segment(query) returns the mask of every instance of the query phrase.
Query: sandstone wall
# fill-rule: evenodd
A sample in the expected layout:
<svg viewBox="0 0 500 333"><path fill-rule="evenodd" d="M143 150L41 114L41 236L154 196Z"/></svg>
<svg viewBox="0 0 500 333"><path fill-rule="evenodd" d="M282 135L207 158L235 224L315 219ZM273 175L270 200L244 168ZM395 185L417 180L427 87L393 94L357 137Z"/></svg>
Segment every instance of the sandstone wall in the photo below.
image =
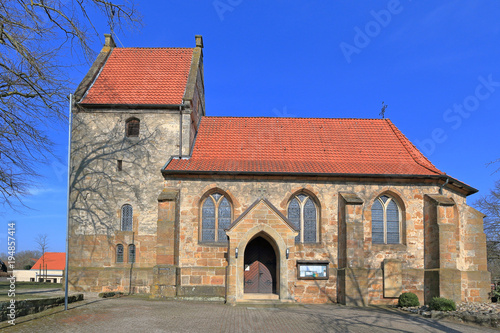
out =
<svg viewBox="0 0 500 333"><path fill-rule="evenodd" d="M207 245L199 242L200 204L205 193L219 188L229 197L233 205L233 219L239 216L256 200L262 197L270 201L283 215L287 216L287 205L290 198L300 190L315 196L320 204L319 211L320 239L317 244L296 244L292 250L289 292L297 302L323 302L334 301L349 302L346 297L351 299L353 304L365 304L396 303L395 297L387 297L389 286L383 286L388 281L400 281L401 286L395 286L396 290L413 291L424 301L424 277L426 268L433 268L432 261L436 261L434 250L426 248L424 230L424 195L438 193L439 187L425 184L409 186L390 181L380 184L369 184L330 182L299 181L276 177L266 180L250 177L235 179L224 179L213 176L206 179L166 180L166 187L180 189L180 220L179 267L190 267L197 274L182 273L180 283L184 286L224 286L224 279L213 279L214 268L224 268L227 264L227 248L223 246ZM384 192L398 199L403 219L402 244L384 245L371 243L371 207L375 199ZM475 240L484 236L477 222L470 226L460 228L459 222L465 225L466 213L469 209L463 196L445 190L445 194L455 202L456 215L449 218L454 227L453 238L458 240L454 247L444 244L443 236L441 247L446 248L445 258L464 271L478 269L479 266L465 267L464 263L472 263L472 252L465 253L459 249L466 246L458 237L458 233L473 229ZM330 260L330 277L328 281L316 280L297 280L296 275L296 265L292 263L298 260ZM342 208L339 199L340 193L354 193L363 203L355 207ZM401 264L386 267L400 267L400 271L390 274L386 272L386 279L384 283L384 263L391 260ZM352 217L357 220L350 226L342 225L343 216ZM482 251L482 244L474 247L471 241L467 247L473 246L475 251ZM206 276L206 278L192 278L197 275ZM426 267L425 260L430 262Z"/></svg>
<svg viewBox="0 0 500 333"><path fill-rule="evenodd" d="M312 196L318 204L319 238L316 244L287 244L291 256L279 267L287 267L286 283L280 286L280 295L295 301L307 303L339 302L347 304L394 304L400 291L413 291L423 302L433 295L442 295L459 300L486 300L488 277L486 270L485 238L482 228L482 215L466 205L465 196L444 189L443 203L436 197L440 187L424 182L408 184L390 179L384 181L348 180L311 178L300 180L296 177L208 176L163 179L160 172L168 156L179 154L179 112L134 112L75 113L72 165L70 278L73 288L80 290L142 292L168 297L226 297L233 295L236 301L243 295L236 288L242 281L233 275L238 266L227 266L235 256L228 244L208 244L200 241L200 204L209 193L219 189L232 203L232 221L237 218L259 199L265 199L285 217L289 200L299 192ZM402 218L401 244L372 244L371 225L371 206L381 194L387 194L398 202ZM329 280L302 280L297 278L297 260L328 261ZM136 263L126 263L116 263L116 244L136 244ZM126 203L134 207L133 231L120 231L121 206ZM132 116L141 119L141 134L139 138L125 138L125 120ZM183 136L189 143L190 113L183 113ZM117 171L115 162L123 159L123 171ZM255 227L265 226L254 219ZM184 144L183 153L190 149Z"/></svg>

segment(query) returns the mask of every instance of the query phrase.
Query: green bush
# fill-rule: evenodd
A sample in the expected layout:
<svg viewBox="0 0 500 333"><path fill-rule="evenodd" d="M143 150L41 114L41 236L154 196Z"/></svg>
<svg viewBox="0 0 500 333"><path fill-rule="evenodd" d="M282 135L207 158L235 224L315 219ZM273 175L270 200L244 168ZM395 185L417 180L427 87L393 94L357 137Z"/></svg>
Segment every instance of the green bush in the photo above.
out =
<svg viewBox="0 0 500 333"><path fill-rule="evenodd" d="M415 294L411 292L405 292L407 293L403 293L399 296L398 303L398 307L413 307L420 306L419 300L416 294Z"/></svg>
<svg viewBox="0 0 500 333"><path fill-rule="evenodd" d="M431 310L444 311L455 311L456 309L456 305L454 301L452 300L440 297L434 297L429 304L430 311Z"/></svg>
<svg viewBox="0 0 500 333"><path fill-rule="evenodd" d="M108 298L111 297L120 296L124 294L121 292L102 292L98 294L98 297L104 298Z"/></svg>
<svg viewBox="0 0 500 333"><path fill-rule="evenodd" d="M498 284L494 287L496 288L492 290L489 294L490 297L498 297L496 298L500 297L500 284Z"/></svg>

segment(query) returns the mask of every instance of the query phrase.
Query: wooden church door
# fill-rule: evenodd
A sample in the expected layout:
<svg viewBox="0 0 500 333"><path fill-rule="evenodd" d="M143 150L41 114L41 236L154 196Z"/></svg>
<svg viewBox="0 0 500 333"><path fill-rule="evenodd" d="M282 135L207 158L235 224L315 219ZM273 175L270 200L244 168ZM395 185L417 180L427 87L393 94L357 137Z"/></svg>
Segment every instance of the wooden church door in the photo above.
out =
<svg viewBox="0 0 500 333"><path fill-rule="evenodd" d="M272 287L273 283L271 274L269 270L265 265L258 261L254 261L245 271L245 293L272 293Z"/></svg>
<svg viewBox="0 0 500 333"><path fill-rule="evenodd" d="M245 251L244 290L245 293L271 293L276 292L276 256L273 248L265 239L258 237L250 242L247 246Z"/></svg>

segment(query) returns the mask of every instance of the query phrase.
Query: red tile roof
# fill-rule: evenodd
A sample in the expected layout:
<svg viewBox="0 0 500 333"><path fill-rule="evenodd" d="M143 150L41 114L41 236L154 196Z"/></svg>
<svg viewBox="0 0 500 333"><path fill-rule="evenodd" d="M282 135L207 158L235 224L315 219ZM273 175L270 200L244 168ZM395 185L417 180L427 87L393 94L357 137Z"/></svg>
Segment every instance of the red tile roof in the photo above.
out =
<svg viewBox="0 0 500 333"><path fill-rule="evenodd" d="M443 175L388 119L344 119L276 118L203 117L196 140L192 156L188 159L172 159L165 169L165 173L186 172L240 172L334 174L407 175Z"/></svg>
<svg viewBox="0 0 500 333"><path fill-rule="evenodd" d="M113 48L102 70L80 103L85 104L144 104L151 105L174 104L181 104L190 70L193 48Z"/></svg>
<svg viewBox="0 0 500 333"><path fill-rule="evenodd" d="M43 264L43 262L46 266L48 270L64 270L65 266L65 262L66 254L63 252L45 252L45 254L35 263L31 269L31 270L35 270L44 269Z"/></svg>

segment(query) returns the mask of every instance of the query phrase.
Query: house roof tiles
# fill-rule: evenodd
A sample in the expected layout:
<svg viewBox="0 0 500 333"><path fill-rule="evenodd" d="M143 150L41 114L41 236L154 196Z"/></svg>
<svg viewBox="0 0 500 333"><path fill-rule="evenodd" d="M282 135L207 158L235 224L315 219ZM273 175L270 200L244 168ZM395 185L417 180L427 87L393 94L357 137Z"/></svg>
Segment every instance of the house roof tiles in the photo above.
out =
<svg viewBox="0 0 500 333"><path fill-rule="evenodd" d="M33 265L31 269L34 270L45 269L44 264L46 265L46 270L65 270L65 264L66 254L63 252L45 252L43 256Z"/></svg>
<svg viewBox="0 0 500 333"><path fill-rule="evenodd" d="M222 172L332 174L406 175L443 175L388 119L273 118L217 117L203 117L197 136L192 155L189 159L172 159L165 168L165 173L186 172Z"/></svg>

